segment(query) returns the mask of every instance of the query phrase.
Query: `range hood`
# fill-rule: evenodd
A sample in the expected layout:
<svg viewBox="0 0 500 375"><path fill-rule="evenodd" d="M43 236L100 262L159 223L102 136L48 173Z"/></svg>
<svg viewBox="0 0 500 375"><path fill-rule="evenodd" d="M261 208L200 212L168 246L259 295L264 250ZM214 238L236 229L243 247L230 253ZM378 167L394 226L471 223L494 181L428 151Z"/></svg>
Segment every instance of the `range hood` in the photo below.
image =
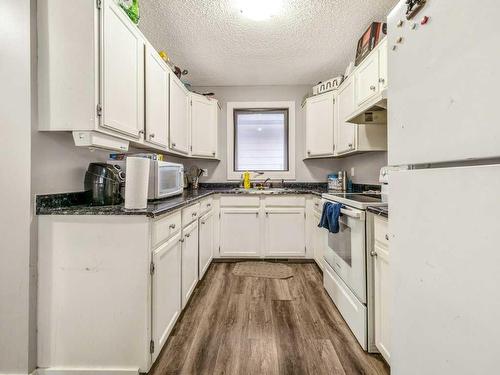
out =
<svg viewBox="0 0 500 375"><path fill-rule="evenodd" d="M124 152L128 151L129 146L129 142L121 139L94 131L73 131L73 138L76 146L81 147L87 147L91 149L100 149L104 150Z"/></svg>
<svg viewBox="0 0 500 375"><path fill-rule="evenodd" d="M355 124L363 124L368 125L372 124L377 125L383 125L387 124L387 88L378 94L374 97L359 107L350 115L344 121Z"/></svg>

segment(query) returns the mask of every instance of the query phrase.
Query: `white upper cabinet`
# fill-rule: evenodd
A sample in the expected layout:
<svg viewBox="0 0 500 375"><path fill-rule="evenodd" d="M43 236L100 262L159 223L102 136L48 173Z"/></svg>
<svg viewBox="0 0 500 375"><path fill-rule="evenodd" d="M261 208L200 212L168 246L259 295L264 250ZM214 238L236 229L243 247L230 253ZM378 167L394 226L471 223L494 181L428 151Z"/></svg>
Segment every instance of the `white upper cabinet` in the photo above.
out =
<svg viewBox="0 0 500 375"><path fill-rule="evenodd" d="M355 72L356 101L356 105L360 106L373 97L379 92L379 61L378 52L376 51L370 54L358 67Z"/></svg>
<svg viewBox="0 0 500 375"><path fill-rule="evenodd" d="M181 251L180 232L153 252L153 256L154 272L152 278L152 335L154 344L153 361L156 359L168 337L181 311Z"/></svg>
<svg viewBox="0 0 500 375"><path fill-rule="evenodd" d="M306 157L322 157L334 155L334 123L335 97L336 93L334 91L308 98L305 105L306 113Z"/></svg>
<svg viewBox="0 0 500 375"><path fill-rule="evenodd" d="M357 125L345 122L346 117L354 111L355 107L355 98L354 81L351 75L347 80L343 82L341 87L338 91L337 102L337 113L338 117L337 124L337 130L335 140L335 150L336 154L343 154L354 150L356 146L356 137Z"/></svg>
<svg viewBox="0 0 500 375"><path fill-rule="evenodd" d="M103 6L102 42L103 46L101 56L102 62L101 67L102 79L101 83L102 97L102 120L101 125L114 131L125 134L138 139L142 137L144 126L144 49L145 43L142 37L123 11L111 0L105 0Z"/></svg>
<svg viewBox="0 0 500 375"><path fill-rule="evenodd" d="M170 74L170 114L169 125L170 149L174 151L187 155L189 154L189 108L189 96L188 91L183 84L174 74Z"/></svg>
<svg viewBox="0 0 500 375"><path fill-rule="evenodd" d="M212 100L197 94L191 93L191 155L195 157L208 157L215 158L217 153L217 132L218 110L218 105L217 100Z"/></svg>
<svg viewBox="0 0 500 375"><path fill-rule="evenodd" d="M305 212L304 208L289 208L281 207L279 208L266 208L265 219L265 255L281 257L286 256L305 256Z"/></svg>
<svg viewBox="0 0 500 375"><path fill-rule="evenodd" d="M170 71L155 49L149 45L146 47L145 66L145 78L146 82L145 86L146 104L146 122L145 141L166 148L168 145L168 126L169 116L168 112L169 102L169 73Z"/></svg>

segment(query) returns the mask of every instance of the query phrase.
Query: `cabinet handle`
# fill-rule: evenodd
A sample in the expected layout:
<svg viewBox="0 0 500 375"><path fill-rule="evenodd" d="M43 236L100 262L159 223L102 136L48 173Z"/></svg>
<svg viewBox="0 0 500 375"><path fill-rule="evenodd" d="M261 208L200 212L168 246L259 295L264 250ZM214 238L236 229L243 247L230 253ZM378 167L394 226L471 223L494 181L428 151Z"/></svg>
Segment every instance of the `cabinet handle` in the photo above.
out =
<svg viewBox="0 0 500 375"><path fill-rule="evenodd" d="M194 212L192 213L192 217L194 217L198 215L196 214L198 213Z"/></svg>
<svg viewBox="0 0 500 375"><path fill-rule="evenodd" d="M371 87L370 85L370 90L375 91L376 89L376 88L373 84Z"/></svg>
<svg viewBox="0 0 500 375"><path fill-rule="evenodd" d="M307 154L310 155L311 153L310 149L309 151L308 149Z"/></svg>
<svg viewBox="0 0 500 375"><path fill-rule="evenodd" d="M378 255L376 251L372 250L370 253L370 254L372 257L376 257Z"/></svg>
<svg viewBox="0 0 500 375"><path fill-rule="evenodd" d="M154 132L153 134L152 132L150 135L150 138L154 138L155 136Z"/></svg>
<svg viewBox="0 0 500 375"><path fill-rule="evenodd" d="M211 204L209 203L205 206L207 207L211 207Z"/></svg>
<svg viewBox="0 0 500 375"><path fill-rule="evenodd" d="M389 241L389 237L388 234L385 234L385 238L388 242Z"/></svg>
<svg viewBox="0 0 500 375"><path fill-rule="evenodd" d="M171 146L172 147L176 147L176 143L172 143Z"/></svg>
<svg viewBox="0 0 500 375"><path fill-rule="evenodd" d="M256 212L256 217L260 216L259 215L259 212Z"/></svg>
<svg viewBox="0 0 500 375"><path fill-rule="evenodd" d="M212 152L212 155L215 156L216 154L216 152Z"/></svg>
<svg viewBox="0 0 500 375"><path fill-rule="evenodd" d="M382 83L382 85L385 81L385 79L383 78L379 78L379 83Z"/></svg>
<svg viewBox="0 0 500 375"><path fill-rule="evenodd" d="M205 221L201 221L201 224L204 225L207 223Z"/></svg>
<svg viewBox="0 0 500 375"><path fill-rule="evenodd" d="M190 237L190 233L188 233L184 236L188 238Z"/></svg>
<svg viewBox="0 0 500 375"><path fill-rule="evenodd" d="M184 239L180 239L179 242L183 243L185 240Z"/></svg>
<svg viewBox="0 0 500 375"><path fill-rule="evenodd" d="M349 149L352 149L353 148L353 144L351 143L349 144L348 145Z"/></svg>
<svg viewBox="0 0 500 375"><path fill-rule="evenodd" d="M270 216L269 215L269 212L266 212L266 217Z"/></svg>
<svg viewBox="0 0 500 375"><path fill-rule="evenodd" d="M171 229L175 229L176 227L176 225L174 224L170 224L169 227Z"/></svg>
<svg viewBox="0 0 500 375"><path fill-rule="evenodd" d="M140 129L142 130L139 130L139 134L144 134L144 130Z"/></svg>

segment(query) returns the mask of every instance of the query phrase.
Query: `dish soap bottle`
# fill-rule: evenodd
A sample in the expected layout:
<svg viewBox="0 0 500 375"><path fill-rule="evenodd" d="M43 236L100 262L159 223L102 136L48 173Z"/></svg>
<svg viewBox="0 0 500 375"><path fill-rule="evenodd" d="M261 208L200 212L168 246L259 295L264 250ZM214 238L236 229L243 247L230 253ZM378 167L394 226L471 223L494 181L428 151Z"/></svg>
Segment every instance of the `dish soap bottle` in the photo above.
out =
<svg viewBox="0 0 500 375"><path fill-rule="evenodd" d="M250 181L250 173L247 171L246 170L243 174L243 183L244 189L250 189L251 186Z"/></svg>

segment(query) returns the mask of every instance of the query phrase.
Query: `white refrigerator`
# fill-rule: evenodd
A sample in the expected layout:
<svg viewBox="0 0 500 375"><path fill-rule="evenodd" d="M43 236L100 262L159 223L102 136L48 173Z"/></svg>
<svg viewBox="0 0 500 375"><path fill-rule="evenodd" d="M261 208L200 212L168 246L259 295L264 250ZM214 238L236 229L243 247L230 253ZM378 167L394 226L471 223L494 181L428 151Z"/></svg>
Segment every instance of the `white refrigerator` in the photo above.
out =
<svg viewBox="0 0 500 375"><path fill-rule="evenodd" d="M463 375L500 373L500 217L500 2L491 0L428 0L414 17L408 21L406 0L402 0L388 16L389 68L388 117L389 165L409 165L411 170L389 172L389 224L393 289L391 316L391 374L396 375Z"/></svg>

